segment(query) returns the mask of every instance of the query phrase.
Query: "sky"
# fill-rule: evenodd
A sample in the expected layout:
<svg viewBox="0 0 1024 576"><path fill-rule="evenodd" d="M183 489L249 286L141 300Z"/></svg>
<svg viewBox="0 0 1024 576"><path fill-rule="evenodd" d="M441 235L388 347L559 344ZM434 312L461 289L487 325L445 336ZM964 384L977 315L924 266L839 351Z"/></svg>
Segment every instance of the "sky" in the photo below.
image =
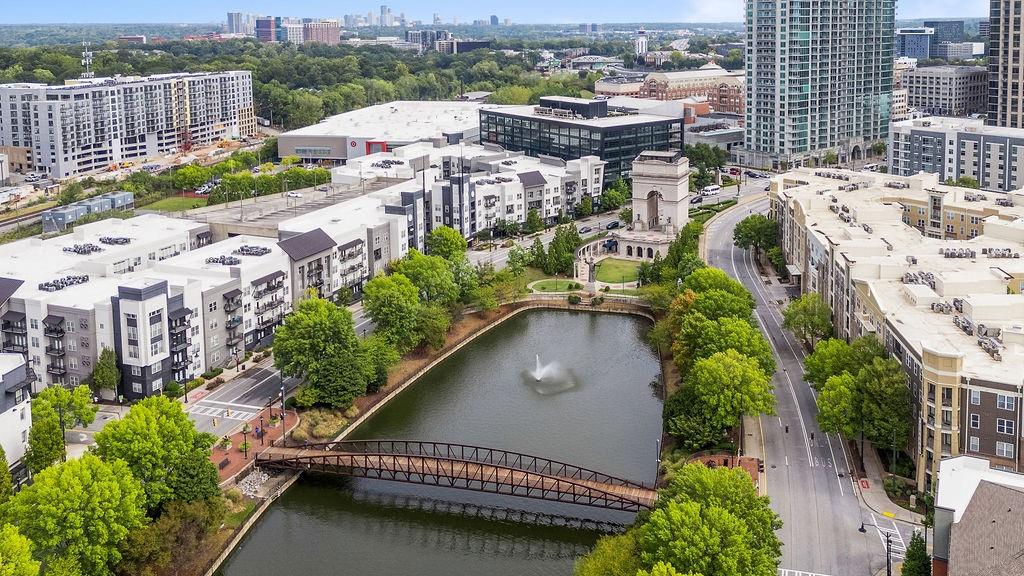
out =
<svg viewBox="0 0 1024 576"><path fill-rule="evenodd" d="M544 0L521 0L515 3L504 0L407 0L386 2L394 14L405 12L408 18L430 22L435 11L446 22L457 16L461 22L487 18L491 14L520 23L642 22L693 22L740 21L743 17L744 0L650 0L637 4L615 0L570 0L559 2ZM12 23L221 22L229 10L285 16L339 17L346 13L378 12L381 2L322 0L289 1L275 0L176 0L172 1L128 0L85 1L81 0L43 0L35 2L12 0L3 8L2 23ZM987 14L988 0L897 0L898 18L949 17L982 17Z"/></svg>

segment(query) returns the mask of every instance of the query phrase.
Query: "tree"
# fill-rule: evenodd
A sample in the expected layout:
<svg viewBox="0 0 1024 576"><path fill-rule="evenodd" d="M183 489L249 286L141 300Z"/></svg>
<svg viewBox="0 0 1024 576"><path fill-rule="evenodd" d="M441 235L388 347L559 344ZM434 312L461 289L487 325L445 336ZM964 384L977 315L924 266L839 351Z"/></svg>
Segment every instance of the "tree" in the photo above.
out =
<svg viewBox="0 0 1024 576"><path fill-rule="evenodd" d="M285 111L286 123L286 127L291 128L297 128L311 125L320 121L323 117L323 101L319 96L311 92L305 91L292 91L289 96L289 102Z"/></svg>
<svg viewBox="0 0 1024 576"><path fill-rule="evenodd" d="M62 418L62 423L65 430L79 425L87 426L94 421L98 407L92 404L92 394L87 385L79 385L72 390L61 386L51 386L44 389L32 402L33 416L37 411L42 411L48 406Z"/></svg>
<svg viewBox="0 0 1024 576"><path fill-rule="evenodd" d="M623 534L604 536L600 538L589 553L576 561L574 572L574 576L636 576L640 566L636 551L636 542L631 532Z"/></svg>
<svg viewBox="0 0 1024 576"><path fill-rule="evenodd" d="M619 213L619 220L628 225L632 224L633 218L633 213L632 208L627 207L622 209Z"/></svg>
<svg viewBox="0 0 1024 576"><path fill-rule="evenodd" d="M284 375L302 377L316 392L320 403L347 408L346 399L351 397L352 391L346 386L341 386L336 373L338 363L358 365L359 342L356 336L352 316L347 309L320 298L308 298L301 301L275 333L274 352L274 362ZM366 382L351 382L352 389L365 391Z"/></svg>
<svg viewBox="0 0 1024 576"><path fill-rule="evenodd" d="M775 401L769 376L762 371L756 361L730 349L723 352L719 352L695 362L687 378L687 384L692 390L698 409L707 414L707 421L719 428L732 428L740 423L742 416L774 412Z"/></svg>
<svg viewBox="0 0 1024 576"><path fill-rule="evenodd" d="M734 244L738 247L744 249L754 248L758 252L766 250L777 245L777 236L778 230L775 222L762 214L755 214L744 218L734 227L733 238Z"/></svg>
<svg viewBox="0 0 1024 576"><path fill-rule="evenodd" d="M667 256L661 267L661 277L662 281L675 283L684 281L687 277L695 271L704 267L707 265L694 253L683 253L673 264Z"/></svg>
<svg viewBox="0 0 1024 576"><path fill-rule="evenodd" d="M14 495L13 486L13 481L11 475L7 458L2 446L0 446L0 509Z"/></svg>
<svg viewBox="0 0 1024 576"><path fill-rule="evenodd" d="M837 165L839 160L837 154L833 151L827 151L823 158L823 165L827 166Z"/></svg>
<svg viewBox="0 0 1024 576"><path fill-rule="evenodd" d="M194 572L193 566L200 560L195 553L209 536L214 534L223 521L226 510L224 499L218 497L192 502L170 502L160 516L148 525L131 533L122 545L122 559L116 568L117 574L125 576L147 575L165 573L168 566L174 566L177 573Z"/></svg>
<svg viewBox="0 0 1024 576"><path fill-rule="evenodd" d="M58 415L49 404L47 404L39 408L34 408L32 415L33 422L28 434L28 447L25 458L27 468L32 474L36 474L65 458L65 447L62 429Z"/></svg>
<svg viewBox="0 0 1024 576"><path fill-rule="evenodd" d="M710 320L716 320L720 318L729 317L752 321L753 307L748 299L720 289L713 289L694 294L692 300L689 304L687 311L697 312Z"/></svg>
<svg viewBox="0 0 1024 576"><path fill-rule="evenodd" d="M535 208L530 208L527 214L525 225L525 230L527 234L532 234L540 231L544 229L544 224L538 212Z"/></svg>
<svg viewBox="0 0 1024 576"><path fill-rule="evenodd" d="M531 261L530 253L529 253L518 245L514 245L508 252L507 261L507 268L515 278L522 275L525 271L526 266L530 265ZM543 243L540 248L543 249Z"/></svg>
<svg viewBox="0 0 1024 576"><path fill-rule="evenodd" d="M661 314L667 311L674 297L672 290L666 286L661 284L645 284L640 290L640 296L643 301L649 305L656 314Z"/></svg>
<svg viewBox="0 0 1024 576"><path fill-rule="evenodd" d="M409 350L418 343L417 326L417 311L420 305L417 287L405 276L397 273L389 275L379 275L368 282L364 289L364 307L377 326L377 331L390 341L401 353Z"/></svg>
<svg viewBox="0 0 1024 576"><path fill-rule="evenodd" d="M456 284L452 271L448 263L444 258L437 256L427 256L415 249L410 249L407 257L396 264L394 268L396 273L404 275L415 285L423 302L433 302L448 307L455 303L459 296L459 288Z"/></svg>
<svg viewBox="0 0 1024 576"><path fill-rule="evenodd" d="M792 301L783 311L783 326L791 331L799 338L813 347L820 339L830 333L832 328L831 312L826 302L817 293L811 292L803 295Z"/></svg>
<svg viewBox="0 0 1024 576"><path fill-rule="evenodd" d="M830 377L844 373L854 374L853 365L853 352L850 345L842 340L832 338L820 340L815 344L813 352L804 358L804 379L809 382L817 388L821 388Z"/></svg>
<svg viewBox="0 0 1024 576"><path fill-rule="evenodd" d="M529 104L531 96L531 90L525 87L512 85L502 87L495 91L487 98L488 102L493 104L514 105L524 105Z"/></svg>
<svg viewBox="0 0 1024 576"><path fill-rule="evenodd" d="M91 377L93 386L98 389L116 390L121 378L120 372L117 366L117 361L116 356L113 350L104 346L97 360Z"/></svg>
<svg viewBox="0 0 1024 576"><path fill-rule="evenodd" d="M684 566L692 572L713 576L775 576L777 572L775 561L750 546L751 535L744 522L723 508L690 501L671 501L650 514L647 523L637 529L637 540L641 561L644 565L652 566L659 562L666 562L674 566Z"/></svg>
<svg viewBox="0 0 1024 576"><path fill-rule="evenodd" d="M374 393L387 383L389 369L400 361L400 357L395 347L382 336L374 334L360 341L360 356L359 363L366 381L367 391Z"/></svg>
<svg viewBox="0 0 1024 576"><path fill-rule="evenodd" d="M980 184L975 178L968 176L962 176L956 179L948 178L945 182L946 185L976 189L980 189Z"/></svg>
<svg viewBox="0 0 1024 576"><path fill-rule="evenodd" d="M691 573L684 574L677 571L672 565L665 562L658 562L652 567L650 571L640 570L636 573L636 576L702 576L702 575ZM673 53L674 56L677 53Z"/></svg>
<svg viewBox="0 0 1024 576"><path fill-rule="evenodd" d="M467 242L457 230L447 226L443 226L433 229L428 236L426 244L429 254L443 258L450 261L454 261L464 257L468 248Z"/></svg>
<svg viewBox="0 0 1024 576"><path fill-rule="evenodd" d="M217 470L209 459L209 451L215 440L212 435L198 432L179 402L163 396L153 396L136 403L123 418L111 422L95 435L96 454L108 462L120 460L126 463L135 479L140 482L145 493L147 509L157 511L166 502L173 500L190 501L208 498L219 494Z"/></svg>
<svg viewBox="0 0 1024 576"><path fill-rule="evenodd" d="M79 200L84 192L84 188L82 184L78 182L73 182L67 186L59 193L57 200L58 205L67 205Z"/></svg>
<svg viewBox="0 0 1024 576"><path fill-rule="evenodd" d="M754 303L752 295L742 284L731 278L722 269L707 267L702 267L690 273L682 282L682 288L692 290L698 293L715 289L722 290L735 296L749 300L752 309Z"/></svg>
<svg viewBox="0 0 1024 576"><path fill-rule="evenodd" d="M928 555L925 541L920 532L915 530L907 547L902 567L901 576L931 576L931 557Z"/></svg>
<svg viewBox="0 0 1024 576"><path fill-rule="evenodd" d="M284 166L290 166L299 164L301 162L301 158L296 155L288 155L283 157L282 156L280 163Z"/></svg>
<svg viewBox="0 0 1024 576"><path fill-rule="evenodd" d="M781 557L782 542L775 533L782 528L782 522L770 506L769 497L759 495L748 473L741 469L720 467L710 468L701 463L691 463L683 466L673 473L667 486L658 493L660 506L670 501L688 501L722 508L745 523L751 538L748 544L752 550L763 555L768 561Z"/></svg>
<svg viewBox="0 0 1024 576"><path fill-rule="evenodd" d="M491 286L479 286L470 294L470 303L481 312L489 312L498 308L498 301L495 289Z"/></svg>
<svg viewBox="0 0 1024 576"><path fill-rule="evenodd" d="M32 544L29 539L22 535L16 526L9 524L4 524L0 530L0 576L38 576L40 565L32 556Z"/></svg>
<svg viewBox="0 0 1024 576"><path fill-rule="evenodd" d="M877 156L881 156L885 154L887 150L887 144L885 140L878 140L871 145L871 149L873 153Z"/></svg>
<svg viewBox="0 0 1024 576"><path fill-rule="evenodd" d="M724 317L717 320L710 320L697 313L688 313L682 319L678 337L672 346L674 360L682 374L688 374L690 369L697 360L710 357L716 353L732 349L756 361L766 376L775 372L775 363L771 348L762 334L747 321L729 317Z"/></svg>
<svg viewBox="0 0 1024 576"><path fill-rule="evenodd" d="M856 381L865 435L874 445L892 449L895 459L897 450L906 446L910 436L913 411L910 391L907 386L906 375L899 362L891 358L874 358L871 362L860 370L856 377Z"/></svg>
<svg viewBox="0 0 1024 576"><path fill-rule="evenodd" d="M629 192L629 186L620 178L608 189L603 192L600 198L601 207L606 210L614 210L620 208L627 200Z"/></svg>
<svg viewBox="0 0 1024 576"><path fill-rule="evenodd" d="M855 415L859 411L859 407L855 405L856 389L855 378L846 371L827 378L816 399L818 410L817 418L820 428L827 433L835 433L851 436L860 428Z"/></svg>
<svg viewBox="0 0 1024 576"><path fill-rule="evenodd" d="M448 312L438 304L425 304L419 308L416 320L417 326L418 342L437 350L443 347L451 322Z"/></svg>
<svg viewBox="0 0 1024 576"><path fill-rule="evenodd" d="M577 212L581 217L585 217L589 216L593 214L593 199L590 195L585 195L582 199L577 207Z"/></svg>
<svg viewBox="0 0 1024 576"><path fill-rule="evenodd" d="M211 173L209 170L200 166L190 164L180 168L173 173L172 178L173 187L178 190L193 190L201 186L210 179Z"/></svg>
<svg viewBox="0 0 1024 576"><path fill-rule="evenodd" d="M44 561L61 556L75 560L85 575L106 575L121 558L119 546L132 531L145 524L145 494L126 463L118 458L106 463L94 454L86 453L82 458L49 468L36 475L32 484L22 489L9 504L6 515L36 547L35 556Z"/></svg>

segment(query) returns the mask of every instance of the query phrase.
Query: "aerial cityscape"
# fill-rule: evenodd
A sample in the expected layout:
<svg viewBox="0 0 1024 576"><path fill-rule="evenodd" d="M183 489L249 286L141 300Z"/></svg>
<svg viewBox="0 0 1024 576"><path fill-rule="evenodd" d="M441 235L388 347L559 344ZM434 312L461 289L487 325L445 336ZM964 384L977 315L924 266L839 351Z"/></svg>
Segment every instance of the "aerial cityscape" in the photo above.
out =
<svg viewBox="0 0 1024 576"><path fill-rule="evenodd" d="M0 462L0 574L7 576L234 576L262 574L645 576L1023 576L1024 560L1024 23L1019 1L751 0L714 3L463 4L193 3L89 6L55 0L6 8L0 43Z"/></svg>

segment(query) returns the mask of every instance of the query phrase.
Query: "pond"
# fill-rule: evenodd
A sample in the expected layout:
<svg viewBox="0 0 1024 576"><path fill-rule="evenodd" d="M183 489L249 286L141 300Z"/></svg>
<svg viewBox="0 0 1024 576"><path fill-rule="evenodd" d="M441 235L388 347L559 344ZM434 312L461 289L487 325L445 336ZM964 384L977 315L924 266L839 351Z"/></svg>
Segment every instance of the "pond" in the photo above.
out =
<svg viewBox="0 0 1024 576"><path fill-rule="evenodd" d="M655 384L661 377L657 355L643 339L651 324L645 319L619 315L534 309L520 314L484 334L432 370L354 431L348 439L414 439L470 444L542 456L648 484L655 478L657 441L661 433L661 404ZM272 505L220 570L221 576L346 574L365 576L446 576L455 574L522 575L571 575L574 558L587 552L600 534L588 524L582 528L545 524L567 517L626 524L634 515L577 505L378 480L305 476ZM539 516L541 524L516 522L523 511Z"/></svg>

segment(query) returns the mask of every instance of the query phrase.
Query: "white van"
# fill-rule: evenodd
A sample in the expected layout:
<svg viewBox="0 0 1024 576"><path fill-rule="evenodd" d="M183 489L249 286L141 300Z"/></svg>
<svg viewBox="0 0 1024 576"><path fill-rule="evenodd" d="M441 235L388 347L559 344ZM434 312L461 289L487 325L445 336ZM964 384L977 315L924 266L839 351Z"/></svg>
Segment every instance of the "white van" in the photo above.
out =
<svg viewBox="0 0 1024 576"><path fill-rule="evenodd" d="M721 186L713 184L705 187L700 192L705 196L713 196L718 195L721 190Z"/></svg>
<svg viewBox="0 0 1024 576"><path fill-rule="evenodd" d="M878 170L879 164L870 163L869 164L865 164L862 169L862 171L876 172Z"/></svg>

